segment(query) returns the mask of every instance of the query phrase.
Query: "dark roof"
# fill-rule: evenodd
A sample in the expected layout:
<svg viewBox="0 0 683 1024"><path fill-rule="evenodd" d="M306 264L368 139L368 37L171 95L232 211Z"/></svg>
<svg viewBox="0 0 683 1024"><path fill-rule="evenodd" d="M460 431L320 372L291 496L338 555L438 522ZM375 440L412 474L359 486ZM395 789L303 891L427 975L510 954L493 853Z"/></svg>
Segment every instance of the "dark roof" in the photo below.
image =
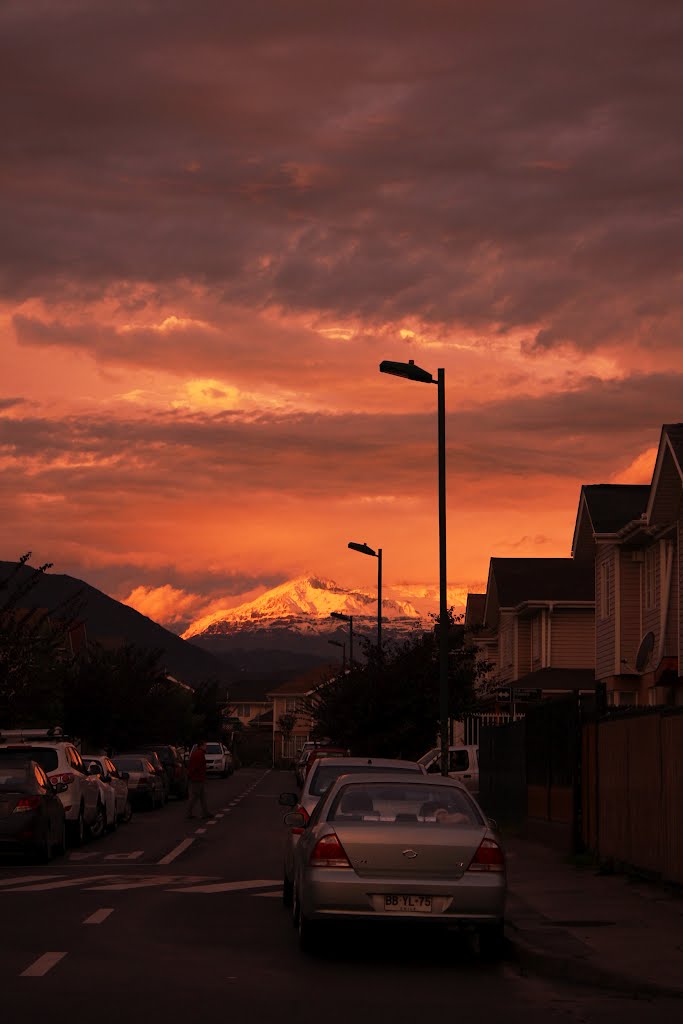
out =
<svg viewBox="0 0 683 1024"><path fill-rule="evenodd" d="M672 448L680 470L683 471L683 423L676 424L665 424L663 427L663 433L666 433Z"/></svg>
<svg viewBox="0 0 683 1024"><path fill-rule="evenodd" d="M646 511L651 485L609 484L595 484L582 487L594 534L615 533L628 523L639 518Z"/></svg>
<svg viewBox="0 0 683 1024"><path fill-rule="evenodd" d="M486 594L472 593L468 593L466 602L465 621L465 628L471 628L483 625L484 619L486 600Z"/></svg>
<svg viewBox="0 0 683 1024"><path fill-rule="evenodd" d="M495 581L499 608L514 607L528 601L594 601L594 565L578 562L570 558L491 558L491 574Z"/></svg>
<svg viewBox="0 0 683 1024"><path fill-rule="evenodd" d="M552 668L548 667L527 674L509 684L513 688L553 690L561 691L582 690L594 690L596 681L595 670L589 669Z"/></svg>
<svg viewBox="0 0 683 1024"><path fill-rule="evenodd" d="M281 685L273 688L269 691L273 696L294 695L303 695L309 693L322 683L331 677L334 673L338 671L338 666L334 667L329 665L320 665L314 668Z"/></svg>

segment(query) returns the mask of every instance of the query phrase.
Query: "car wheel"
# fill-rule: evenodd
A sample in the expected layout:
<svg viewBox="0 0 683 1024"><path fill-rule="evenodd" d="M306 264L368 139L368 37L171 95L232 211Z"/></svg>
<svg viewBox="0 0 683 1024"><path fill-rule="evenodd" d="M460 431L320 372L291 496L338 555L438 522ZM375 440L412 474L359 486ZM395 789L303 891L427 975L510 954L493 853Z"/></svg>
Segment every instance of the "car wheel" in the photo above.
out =
<svg viewBox="0 0 683 1024"><path fill-rule="evenodd" d="M118 815L116 813L116 806L114 802L114 810L110 821L108 821L108 830L112 833L116 831L118 827L119 821Z"/></svg>
<svg viewBox="0 0 683 1024"><path fill-rule="evenodd" d="M293 903L293 889L292 882L285 877L283 881L282 898L283 905L288 908L291 908Z"/></svg>
<svg viewBox="0 0 683 1024"><path fill-rule="evenodd" d="M82 846L85 840L85 828L83 806L81 805L76 821L70 824L70 837L72 845L76 847Z"/></svg>
<svg viewBox="0 0 683 1024"><path fill-rule="evenodd" d="M107 821L106 810L100 802L98 802L95 817L89 828L90 834L93 839L98 839L103 835L107 827Z"/></svg>
<svg viewBox="0 0 683 1024"><path fill-rule="evenodd" d="M502 922L496 924L484 926L479 930L478 938L479 942L479 953L481 958L488 963L495 963L501 960L503 956L505 943L504 934L504 926Z"/></svg>
<svg viewBox="0 0 683 1024"><path fill-rule="evenodd" d="M35 854L35 862L42 864L48 864L52 858L52 844L49 826L46 830L42 843L36 847Z"/></svg>

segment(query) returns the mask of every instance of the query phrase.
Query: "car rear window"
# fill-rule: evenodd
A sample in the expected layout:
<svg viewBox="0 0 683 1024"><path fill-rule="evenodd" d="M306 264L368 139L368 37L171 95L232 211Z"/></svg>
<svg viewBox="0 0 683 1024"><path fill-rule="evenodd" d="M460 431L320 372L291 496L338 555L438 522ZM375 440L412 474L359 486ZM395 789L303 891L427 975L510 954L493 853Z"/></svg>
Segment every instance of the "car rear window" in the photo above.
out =
<svg viewBox="0 0 683 1024"><path fill-rule="evenodd" d="M401 782L384 782L353 784L341 787L327 816L328 821L356 821L401 824L411 823L432 826L483 825L483 819L478 809L464 790L443 786L414 786Z"/></svg>
<svg viewBox="0 0 683 1024"><path fill-rule="evenodd" d="M52 748L32 746L26 746L14 748L6 748L1 751L2 760L9 759L23 761L32 760L38 763L44 770L47 774L58 768L58 752Z"/></svg>
<svg viewBox="0 0 683 1024"><path fill-rule="evenodd" d="M10 766L0 766L0 790L10 791L24 789L28 783L28 776L26 770L23 765L12 765Z"/></svg>
<svg viewBox="0 0 683 1024"><path fill-rule="evenodd" d="M366 764L354 766L332 765L320 764L317 768L313 768L313 776L310 783L309 791L312 796L321 796L325 794L333 782L341 775L358 774L387 773L387 767L371 766ZM391 768L390 771L400 771L415 774L423 774L416 768Z"/></svg>
<svg viewBox="0 0 683 1024"><path fill-rule="evenodd" d="M117 758L113 759L117 769L130 772L141 772L144 770L143 761L140 759L128 758L125 757L121 758Z"/></svg>
<svg viewBox="0 0 683 1024"><path fill-rule="evenodd" d="M208 743L206 746L206 752L213 754L218 754L222 753L222 749L220 743Z"/></svg>

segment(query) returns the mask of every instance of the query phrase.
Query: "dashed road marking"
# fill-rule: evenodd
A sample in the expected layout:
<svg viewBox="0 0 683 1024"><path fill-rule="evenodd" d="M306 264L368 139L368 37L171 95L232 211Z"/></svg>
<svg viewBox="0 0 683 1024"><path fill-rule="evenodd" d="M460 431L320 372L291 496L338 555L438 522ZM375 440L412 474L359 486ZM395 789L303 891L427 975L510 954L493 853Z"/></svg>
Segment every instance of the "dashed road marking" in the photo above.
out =
<svg viewBox="0 0 683 1024"><path fill-rule="evenodd" d="M143 856L145 850L137 850L129 853L123 853L109 854L105 855L103 859L106 861L134 861Z"/></svg>
<svg viewBox="0 0 683 1024"><path fill-rule="evenodd" d="M3 888L18 885L22 885L33 882L46 881L58 879L64 877L63 875L51 875L43 874L41 875L31 875L20 877L9 878L1 880L0 885Z"/></svg>
<svg viewBox="0 0 683 1024"><path fill-rule="evenodd" d="M206 828L199 828L195 830L195 835L200 835L205 834L206 830Z"/></svg>
<svg viewBox="0 0 683 1024"><path fill-rule="evenodd" d="M176 847L158 861L158 865L165 865L170 863L183 853L194 842L194 838L186 838L179 843Z"/></svg>
<svg viewBox="0 0 683 1024"><path fill-rule="evenodd" d="M83 925L98 925L104 922L113 912L115 908L101 908L95 912L83 921Z"/></svg>
<svg viewBox="0 0 683 1024"><path fill-rule="evenodd" d="M67 955L66 952L47 952L40 957L20 974L20 977L42 977Z"/></svg>
<svg viewBox="0 0 683 1024"><path fill-rule="evenodd" d="M281 879L271 880L258 879L250 880L203 884L170 889L169 891L178 892L207 893L206 894L221 892L235 892L239 891L263 888L269 888L273 886L281 886Z"/></svg>

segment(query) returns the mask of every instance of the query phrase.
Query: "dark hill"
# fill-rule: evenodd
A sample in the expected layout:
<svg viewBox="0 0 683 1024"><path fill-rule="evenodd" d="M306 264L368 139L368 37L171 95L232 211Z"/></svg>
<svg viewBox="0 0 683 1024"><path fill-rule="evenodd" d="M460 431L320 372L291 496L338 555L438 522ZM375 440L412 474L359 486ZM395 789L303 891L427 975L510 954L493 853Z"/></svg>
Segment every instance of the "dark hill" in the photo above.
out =
<svg viewBox="0 0 683 1024"><path fill-rule="evenodd" d="M79 593L78 617L85 622L89 642L98 641L107 645L129 643L140 647L162 651L164 667L169 673L182 681L195 685L208 678L228 682L232 674L225 661L183 639L142 614L108 596L85 582L67 575L47 573L42 575L38 582L20 602L21 607L46 609L53 611ZM17 564L0 560L0 580L5 580ZM16 579L21 584L33 574L31 568L24 565ZM0 602L5 594L0 590Z"/></svg>

